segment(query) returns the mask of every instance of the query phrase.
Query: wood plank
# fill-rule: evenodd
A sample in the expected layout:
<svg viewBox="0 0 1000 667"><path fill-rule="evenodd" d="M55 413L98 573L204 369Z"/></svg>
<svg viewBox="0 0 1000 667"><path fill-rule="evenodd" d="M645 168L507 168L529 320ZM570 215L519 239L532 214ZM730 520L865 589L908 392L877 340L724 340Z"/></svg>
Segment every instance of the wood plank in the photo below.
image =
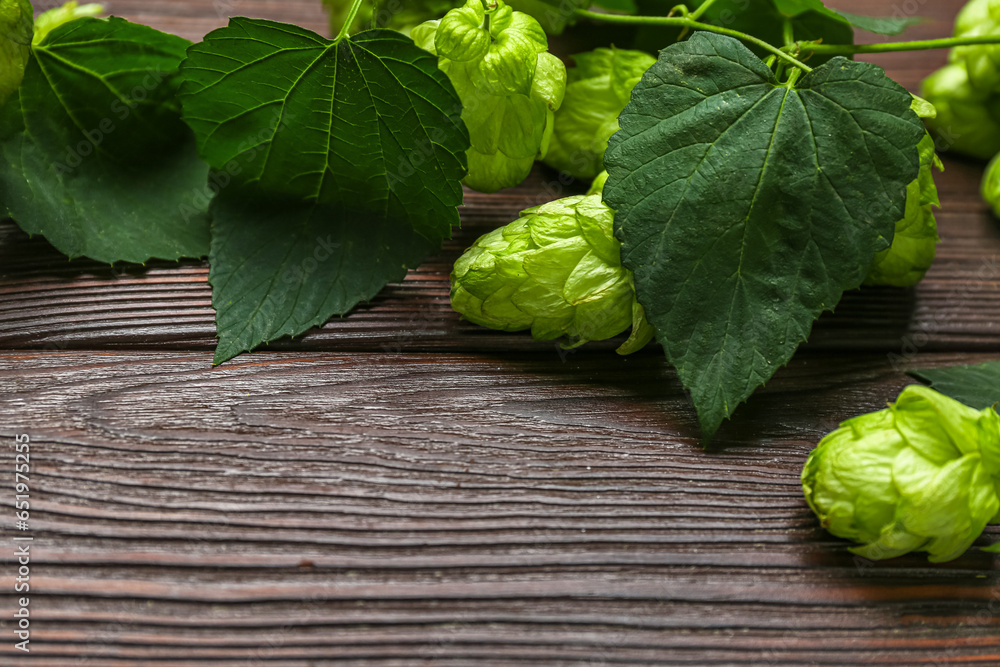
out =
<svg viewBox="0 0 1000 667"><path fill-rule="evenodd" d="M0 641L0 664L7 666L363 665L653 664L697 665L1000 664L1000 587L994 557L976 549L948 564L932 565L916 554L876 565L849 555L846 543L823 532L803 501L797 475L811 446L842 419L881 407L908 383L905 366L983 362L1000 350L997 224L977 197L979 164L947 156L938 262L916 290L871 289L847 295L836 314L822 317L808 346L724 426L709 452L699 445L696 419L674 373L654 348L622 360L605 343L565 354L522 335L491 332L459 321L447 302L449 265L479 235L513 218L520 209L581 189L540 167L525 186L496 195L469 194L461 232L431 261L343 320L212 369L213 326L206 266L202 262L109 268L64 257L5 222L0 228L0 443L22 432L32 436L32 655L28 659ZM316 0L111 0L113 12L197 39L235 13L293 21L321 31L325 23ZM962 2L842 2L829 4L856 13L918 12L932 19L909 33L913 38L944 35ZM929 52L874 58L911 90L946 54ZM7 547L0 558L0 633L12 638L14 562ZM995 525L976 544L1000 540Z"/></svg>
<svg viewBox="0 0 1000 667"><path fill-rule="evenodd" d="M189 261L176 265L164 262L112 268L87 260L68 261L41 238L30 239L9 222L0 224L0 349L214 349L215 339L207 263ZM835 313L825 314L816 325L809 346L821 350L844 349L891 351L915 344L926 351L1000 350L1000 227L977 197L981 164L948 160L946 171L938 177L943 205L938 215L941 239L937 260L925 280L914 289L870 288L847 293ZM546 175L540 167L527 185L506 194L472 195L463 216L463 228L436 256L347 317L337 318L297 339L274 342L271 349L351 351L550 351L555 344L534 342L528 334L490 331L463 321L450 309L448 276L454 261L478 236L516 217L517 211L536 203ZM598 345L604 349L616 347L620 340Z"/></svg>
<svg viewBox="0 0 1000 667"><path fill-rule="evenodd" d="M885 355L804 354L797 357L725 427L710 452L700 449L694 416L674 374L656 354L627 359L595 350L560 359L556 354L261 354L212 370L207 353L94 352L0 353L0 441L25 431L32 437L32 608L39 665L84 656L94 664L230 664L259 658L262 664L314 664L334 656L364 664L462 663L617 664L918 664L922 662L995 664L1000 654L999 583L992 556L974 549L954 562L934 566L916 554L875 566L846 552L845 543L821 531L801 496L797 475L807 452L838 420L885 405L909 381ZM9 624L13 577L9 558L0 575L0 624ZM983 355L919 355L920 364L975 363ZM1000 529L990 527L979 546L1000 539ZM8 642L0 655L21 665Z"/></svg>

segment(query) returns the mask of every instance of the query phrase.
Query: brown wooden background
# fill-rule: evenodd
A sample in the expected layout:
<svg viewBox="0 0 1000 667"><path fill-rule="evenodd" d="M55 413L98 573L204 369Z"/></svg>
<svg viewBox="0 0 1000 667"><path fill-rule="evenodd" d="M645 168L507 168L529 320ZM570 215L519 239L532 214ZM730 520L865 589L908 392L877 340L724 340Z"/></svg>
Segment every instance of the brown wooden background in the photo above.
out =
<svg viewBox="0 0 1000 667"><path fill-rule="evenodd" d="M921 555L875 564L852 558L843 542L823 533L801 497L798 474L809 449L842 419L881 407L908 383L903 368L1000 357L1000 230L976 195L982 165L946 155L939 260L916 290L872 289L847 295L836 314L823 317L807 347L724 427L710 452L700 449L694 412L658 349L620 360L606 343L561 356L554 346L461 323L447 304L449 263L478 235L515 217L522 208L563 194L551 172L539 169L526 186L494 196L469 194L462 231L437 258L348 318L212 369L213 321L204 262L109 268L87 261L68 261L40 239L29 239L10 223L0 223L0 433L3 443L0 501L12 514L14 433L32 436L31 657L13 650L13 517L0 521L0 665L82 665L321 665L340 660L360 665L619 664L709 665L1000 664L1000 589L995 558L976 549L950 564L929 565ZM196 39L234 13L275 18L324 29L319 0L113 0L114 13ZM860 13L915 12L932 20L908 33L913 38L947 35L960 1L839 0L832 5ZM931 51L875 59L912 90L946 55ZM989 528L979 546L1000 539L1000 530Z"/></svg>

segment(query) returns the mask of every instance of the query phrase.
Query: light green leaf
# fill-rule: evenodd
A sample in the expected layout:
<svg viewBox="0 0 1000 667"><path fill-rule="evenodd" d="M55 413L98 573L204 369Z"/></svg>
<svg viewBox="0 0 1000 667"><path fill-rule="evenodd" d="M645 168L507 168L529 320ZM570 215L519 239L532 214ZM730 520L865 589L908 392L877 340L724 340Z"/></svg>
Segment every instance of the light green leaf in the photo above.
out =
<svg viewBox="0 0 1000 667"><path fill-rule="evenodd" d="M115 18L108 21L86 18L61 26L34 48L20 90L0 112L0 214L10 215L29 234L41 234L67 256L87 256L100 261L144 262L152 257L170 259L207 255L209 243L205 190L209 168L198 159L190 130L181 121L176 95L178 67L189 41Z"/></svg>
<svg viewBox="0 0 1000 667"><path fill-rule="evenodd" d="M693 397L705 434L711 436L726 417L788 360L820 314L835 307L843 291L860 286L876 254L892 236L894 222L903 216L906 186L918 176L918 144L925 130L910 106L911 96L876 66L837 58L805 75L794 86L777 83L770 69L735 39L700 32L686 42L669 46L638 84L604 159L610 175L603 196L616 213L616 233L623 242L623 264L634 272L638 297L670 360Z"/></svg>
<svg viewBox="0 0 1000 667"><path fill-rule="evenodd" d="M917 369L909 371L910 375L918 380L928 384L934 389L971 407L980 410L990 407L995 407L1000 400L1000 361L992 361L974 365L964 365L930 369Z"/></svg>
<svg viewBox="0 0 1000 667"><path fill-rule="evenodd" d="M202 156L215 168L231 176L235 185L223 191L215 205L211 279L220 337L216 363L283 335L294 335L373 296L385 283L403 278L407 267L414 267L458 225L468 134L460 120L461 104L434 57L397 32L375 30L335 43L296 26L238 17L191 49L182 69L186 79L182 93L185 119L195 131ZM329 253L321 268L303 270L317 260L317 238L327 239L319 253Z"/></svg>

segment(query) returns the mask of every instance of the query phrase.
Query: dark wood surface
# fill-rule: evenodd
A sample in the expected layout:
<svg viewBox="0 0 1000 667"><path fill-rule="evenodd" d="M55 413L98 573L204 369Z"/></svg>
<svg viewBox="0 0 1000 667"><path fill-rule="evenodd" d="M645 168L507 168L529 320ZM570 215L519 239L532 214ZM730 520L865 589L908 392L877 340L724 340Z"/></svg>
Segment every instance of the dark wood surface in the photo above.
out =
<svg viewBox="0 0 1000 667"><path fill-rule="evenodd" d="M808 451L842 419L881 407L908 383L906 367L977 362L1000 356L1000 229L976 196L982 165L945 155L939 261L916 290L871 289L847 295L836 314L824 315L804 349L723 428L709 452L701 449L694 414L670 367L655 348L621 360L607 343L564 354L525 335L496 333L462 323L447 305L449 264L476 236L515 217L520 209L568 192L543 168L523 187L493 196L469 194L462 229L438 257L345 319L212 369L213 321L204 262L109 268L84 260L68 261L45 243L0 222L0 436L4 443L2 504L12 513L13 435L26 432L32 439L31 655L13 650L14 575L12 520L0 521L0 665L321 665L339 661L375 665L604 664L711 665L1000 664L1000 588L995 557L975 549L949 564L931 565L920 555L875 564L850 556L845 543L824 533L802 499L798 476ZM115 13L196 39L232 14L263 16L324 28L318 0L123 0L110 3ZM946 54L930 52L874 59L913 90ZM961 2L900 3L932 18L909 36L945 36ZM858 13L893 13L892 1L830 3ZM1000 529L990 527L978 547L1000 539Z"/></svg>

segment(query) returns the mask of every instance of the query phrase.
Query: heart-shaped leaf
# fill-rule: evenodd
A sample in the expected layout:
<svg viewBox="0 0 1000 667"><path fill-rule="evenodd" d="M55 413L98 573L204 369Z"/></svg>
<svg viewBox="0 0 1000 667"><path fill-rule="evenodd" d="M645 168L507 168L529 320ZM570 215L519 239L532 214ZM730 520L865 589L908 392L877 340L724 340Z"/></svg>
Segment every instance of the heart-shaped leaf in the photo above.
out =
<svg viewBox="0 0 1000 667"><path fill-rule="evenodd" d="M152 257L168 259L206 255L209 247L207 199L202 196L208 176L208 166L199 160L191 131L182 123L177 98L178 68L190 43L181 38L115 18L106 21L87 17L59 27L33 48L21 87L0 111L0 213L12 217L27 233L40 234L68 256L87 256L100 261L143 262Z"/></svg>
<svg viewBox="0 0 1000 667"><path fill-rule="evenodd" d="M819 315L837 304L844 290L860 286L876 254L891 239L895 221L903 216L906 186L918 175L918 143L925 133L921 121L910 109L911 95L874 65L836 58L791 84L779 83L767 66L735 39L700 32L687 41L666 48L635 89L604 159L610 175L603 196L616 211L616 233L623 242L623 264L634 272L638 298L684 385L690 390L705 433L710 436L733 410L790 358Z"/></svg>
<svg viewBox="0 0 1000 667"><path fill-rule="evenodd" d="M202 156L216 169L220 192L213 208L212 286L220 340L216 363L275 338L299 333L372 297L385 283L399 279L445 239L458 221L469 136L460 119L461 104L448 78L437 68L437 59L397 32L377 30L333 42L297 26L237 17L190 50L182 69L186 80L182 92L185 119L195 131ZM325 256L321 269L295 270L315 263L317 250Z"/></svg>

